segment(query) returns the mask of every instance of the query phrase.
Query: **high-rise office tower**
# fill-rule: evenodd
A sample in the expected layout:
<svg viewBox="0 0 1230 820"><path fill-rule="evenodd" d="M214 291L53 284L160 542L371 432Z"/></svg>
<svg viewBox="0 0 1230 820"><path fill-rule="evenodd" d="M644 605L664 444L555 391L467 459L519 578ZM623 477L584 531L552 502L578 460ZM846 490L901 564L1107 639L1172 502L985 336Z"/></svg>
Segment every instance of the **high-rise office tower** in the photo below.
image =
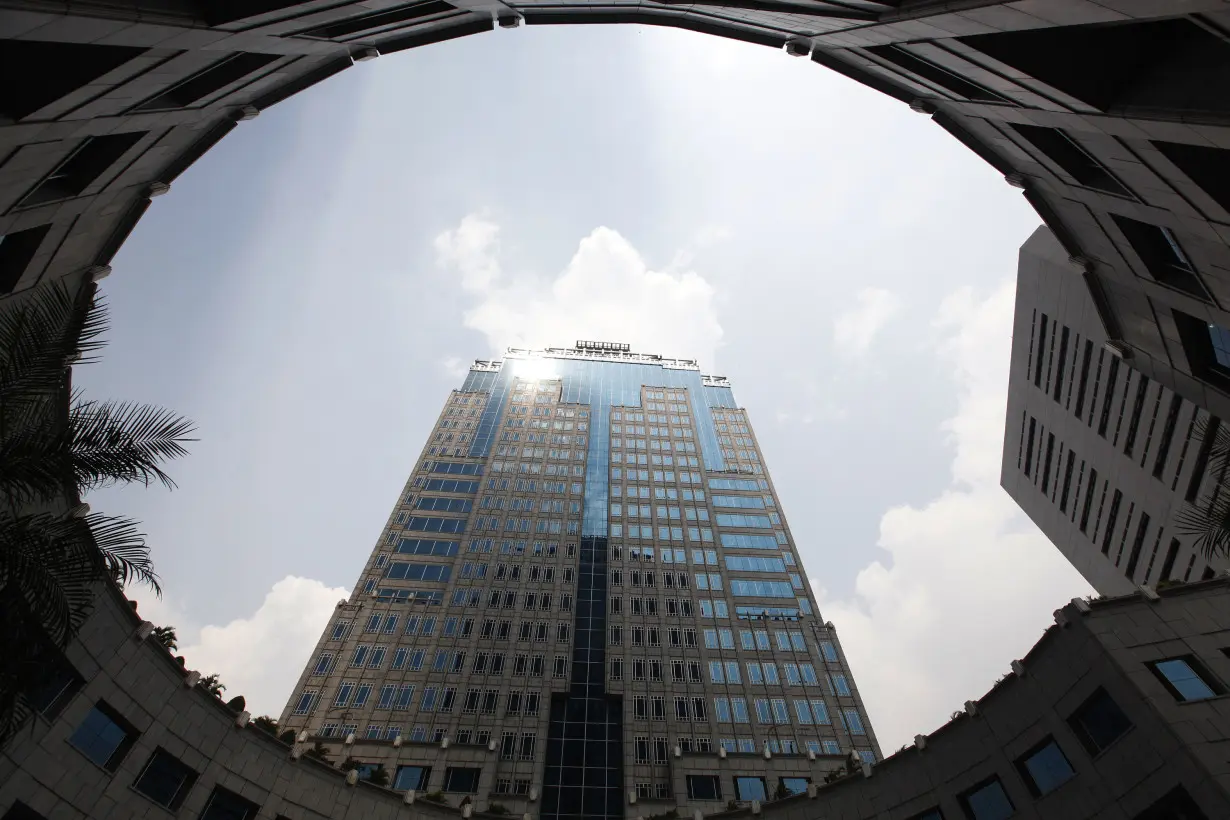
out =
<svg viewBox="0 0 1230 820"><path fill-rule="evenodd" d="M1201 439L1198 421L1210 416L1191 402L1133 368L1120 347L1108 342L1087 284L1072 269L1068 257L1048 229L1039 228L1020 252L1001 484L1101 595L1129 594L1137 585L1210 578L1226 561L1209 562L1176 525L1175 514L1210 491L1208 469L1210 434ZM1217 325L1201 328L1209 345L1224 333Z"/></svg>
<svg viewBox="0 0 1230 820"><path fill-rule="evenodd" d="M831 624L823 622L748 419L725 378L702 376L695 362L633 353L623 344L579 342L573 349L510 350L503 362L476 361L461 389L451 393L348 601L340 602L282 716L282 725L322 740L334 762L348 755L367 777L380 764L396 788L443 793L455 805L467 794L481 807L493 802L541 817L622 817L634 801L643 815L684 805L712 811L728 803L804 789L808 781L856 756L873 763L880 751Z"/></svg>

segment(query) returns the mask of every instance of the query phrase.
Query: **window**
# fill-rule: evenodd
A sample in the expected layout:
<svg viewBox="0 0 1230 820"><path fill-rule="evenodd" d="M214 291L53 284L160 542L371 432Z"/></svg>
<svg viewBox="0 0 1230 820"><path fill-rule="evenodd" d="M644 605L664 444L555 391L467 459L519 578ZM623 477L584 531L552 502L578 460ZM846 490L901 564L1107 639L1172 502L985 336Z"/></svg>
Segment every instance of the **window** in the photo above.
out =
<svg viewBox="0 0 1230 820"><path fill-rule="evenodd" d="M70 743L96 764L112 772L116 771L123 759L137 739L138 733L127 721L104 702L99 701L91 710L69 739Z"/></svg>
<svg viewBox="0 0 1230 820"><path fill-rule="evenodd" d="M1016 809L1008 797L998 777L993 776L959 795L958 800L970 820L1003 820L1011 816Z"/></svg>
<svg viewBox="0 0 1230 820"><path fill-rule="evenodd" d="M810 778L804 777L781 777L779 780L780 789L788 795L793 795L805 793L810 782Z"/></svg>
<svg viewBox="0 0 1230 820"><path fill-rule="evenodd" d="M1149 667L1175 699L1184 702L1208 699L1224 693L1224 687L1191 656L1187 656L1148 663Z"/></svg>
<svg viewBox="0 0 1230 820"><path fill-rule="evenodd" d="M1075 772L1065 755L1054 739L1049 737L1041 743L1037 745L1016 761L1016 766L1028 788L1035 797L1046 795L1074 776Z"/></svg>
<svg viewBox="0 0 1230 820"><path fill-rule="evenodd" d="M256 816L261 806L221 787L215 786L203 811L200 816L200 820L250 820Z"/></svg>
<svg viewBox="0 0 1230 820"><path fill-rule="evenodd" d="M1160 283L1178 289L1204 301L1209 301L1208 293L1173 232L1168 228L1112 214L1114 221L1138 255L1151 277Z"/></svg>
<svg viewBox="0 0 1230 820"><path fill-rule="evenodd" d="M134 784L136 790L157 803L173 811L180 807L198 777L197 773L179 760L160 747L152 754Z"/></svg>
<svg viewBox="0 0 1230 820"><path fill-rule="evenodd" d="M280 55L241 53L228 56L137 106L136 111L144 111L187 107L275 61L280 59ZM444 466L472 466L468 465L448 465L436 464L437 472L453 472L437 468Z"/></svg>
<svg viewBox="0 0 1230 820"><path fill-rule="evenodd" d="M1079 185L1122 196L1132 196L1122 183L1081 145L1061 130L1031 125L1012 124L1010 127L1073 178Z"/></svg>
<svg viewBox="0 0 1230 820"><path fill-rule="evenodd" d="M29 207L79 196L130 149L146 136L146 132L130 132L90 137L80 143L76 149L18 203L18 207Z"/></svg>
<svg viewBox="0 0 1230 820"><path fill-rule="evenodd" d="M759 800L763 802L767 800L767 791L764 778L749 776L736 776L734 780L737 799L743 801Z"/></svg>
<svg viewBox="0 0 1230 820"><path fill-rule="evenodd" d="M1099 687L1069 718L1068 722L1083 745L1091 755L1096 755L1105 749L1132 727L1131 722L1105 690Z"/></svg>
<svg viewBox="0 0 1230 820"><path fill-rule="evenodd" d="M17 285L50 228L49 224L0 235L0 294L12 292Z"/></svg>
<svg viewBox="0 0 1230 820"><path fill-rule="evenodd" d="M448 767L445 772L443 791L448 792L458 792L476 794L478 790L479 776L482 769L472 768Z"/></svg>
<svg viewBox="0 0 1230 820"><path fill-rule="evenodd" d="M689 800L706 801L719 801L722 796L720 784L720 777L716 775L687 775L687 792Z"/></svg>

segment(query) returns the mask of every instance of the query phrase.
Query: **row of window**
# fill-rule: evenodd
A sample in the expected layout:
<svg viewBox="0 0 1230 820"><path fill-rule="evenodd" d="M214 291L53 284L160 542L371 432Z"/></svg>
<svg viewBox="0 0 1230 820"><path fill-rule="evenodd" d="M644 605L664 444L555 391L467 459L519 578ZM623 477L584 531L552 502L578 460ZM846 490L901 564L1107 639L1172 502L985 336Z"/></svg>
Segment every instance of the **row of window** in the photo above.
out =
<svg viewBox="0 0 1230 820"><path fill-rule="evenodd" d="M333 707L363 708L369 705L376 709L408 710L414 707L414 697L418 683L383 683L376 694L375 684L343 681L334 695ZM498 676L507 671L514 677L545 677L547 659L542 655L513 655L511 664L507 664L505 653L477 653L471 673ZM419 711L435 711L438 703L444 712L451 711L456 695L455 687L423 687L420 694ZM465 672L466 653L439 651L432 665L432 670L454 674ZM320 689L303 689L292 712L298 715L310 714L318 704ZM532 702L534 711L526 714L537 713L540 693L534 692L523 699L521 693L507 693L504 699L508 710L508 697L515 696L514 704L519 711ZM481 703L474 701L484 714L496 714L499 698L499 690L486 690ZM551 678L566 678L568 673L568 656L556 655L552 661ZM471 711L467 694L463 702L462 712ZM421 668L423 653L417 652L419 666L409 667L412 671Z"/></svg>
<svg viewBox="0 0 1230 820"><path fill-rule="evenodd" d="M520 447L516 445L501 444L496 447L495 456L505 458L516 458L557 461L586 460L586 450L551 447ZM569 465L549 463L541 466L541 470L527 462L518 463L508 462L500 472L519 472L525 474L539 474L551 476L565 476L575 473Z"/></svg>
<svg viewBox="0 0 1230 820"><path fill-rule="evenodd" d="M674 658L666 662L659 658L631 657L630 662L619 656L608 659L609 678L614 681L624 681L625 666L631 665L631 680L635 682L645 681L664 682L664 672L669 662L671 683L703 683L704 661ZM785 679L780 675L776 662L765 661L745 662L748 685L765 685L820 686L820 678L811 664L784 663ZM739 663L735 661L709 661L709 682L743 685ZM825 674L823 679L829 695L835 697L852 697L852 691L844 674Z"/></svg>
<svg viewBox="0 0 1230 820"><path fill-rule="evenodd" d="M672 470L651 470L627 468L612 466L610 472L610 478L614 481L621 481L625 479L625 472L627 481L638 481L643 482L652 481L656 483L675 483L701 485L702 479L700 472L692 472L680 471L676 480L676 472Z"/></svg>
<svg viewBox="0 0 1230 820"><path fill-rule="evenodd" d="M609 461L613 464L625 464L630 466L627 471L629 479L634 480L644 471L635 472L631 467L636 466L671 467L701 467L698 457L683 455L649 455L617 451L610 452ZM674 448L676 452L685 453L697 452L695 445L689 442L679 442ZM674 481L674 472L667 470L663 475L663 481ZM680 472L679 482L689 483L690 474ZM643 477L639 480L649 480ZM669 449L663 446L663 450Z"/></svg>
<svg viewBox="0 0 1230 820"><path fill-rule="evenodd" d="M555 499L543 498L536 500L532 498L497 496L485 496L480 502L480 509L487 510L508 510L514 512L536 512L562 514L566 508L568 513L575 515L581 512L580 501L566 501L562 499Z"/></svg>
<svg viewBox="0 0 1230 820"><path fill-rule="evenodd" d="M116 772L139 738L140 732L115 709L103 701L98 701L69 737L69 743L94 763L109 772ZM133 789L164 808L174 811L180 807L199 778L199 773L159 746L150 756L131 785ZM200 815L200 820L244 820L255 817L260 806L216 785Z"/></svg>

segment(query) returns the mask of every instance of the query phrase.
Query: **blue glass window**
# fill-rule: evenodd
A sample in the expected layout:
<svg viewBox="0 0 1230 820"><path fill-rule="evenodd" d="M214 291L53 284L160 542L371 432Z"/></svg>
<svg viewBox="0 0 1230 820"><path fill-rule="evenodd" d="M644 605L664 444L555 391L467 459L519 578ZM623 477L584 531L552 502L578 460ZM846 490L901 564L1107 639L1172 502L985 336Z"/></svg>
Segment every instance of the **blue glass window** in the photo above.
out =
<svg viewBox="0 0 1230 820"><path fill-rule="evenodd" d="M1035 796L1046 795L1075 775L1075 771L1061 749L1052 737L1048 739L1018 760L1016 764L1026 784Z"/></svg>
<svg viewBox="0 0 1230 820"><path fill-rule="evenodd" d="M738 776L734 778L737 799L743 801L750 801L754 800L767 801L767 794L764 779L760 777Z"/></svg>
<svg viewBox="0 0 1230 820"><path fill-rule="evenodd" d="M1222 367L1230 369L1230 330L1219 325L1209 323L1208 331L1216 363Z"/></svg>
<svg viewBox="0 0 1230 820"><path fill-rule="evenodd" d="M779 781L783 790L789 795L801 794L807 791L807 787L810 782L810 778L802 777L781 777Z"/></svg>
<svg viewBox="0 0 1230 820"><path fill-rule="evenodd" d="M1180 701L1192 701L1208 699L1221 694L1223 690L1221 686L1191 658L1175 658L1151 663L1150 667L1174 697Z"/></svg>
<svg viewBox="0 0 1230 820"><path fill-rule="evenodd" d="M960 795L959 799L970 820L1005 820L1014 814L1015 808L1005 791L998 777L992 777Z"/></svg>
<svg viewBox="0 0 1230 820"><path fill-rule="evenodd" d="M772 523L769 517L764 515L716 513L715 518L718 526L729 527L760 528L772 528Z"/></svg>
<svg viewBox="0 0 1230 820"><path fill-rule="evenodd" d="M117 713L100 700L90 711L69 739L72 744L96 764L110 771L115 771L137 738L137 732Z"/></svg>
<svg viewBox="0 0 1230 820"><path fill-rule="evenodd" d="M426 790L430 774L430 767L410 765L403 765L398 767L392 788L399 791L418 790Z"/></svg>

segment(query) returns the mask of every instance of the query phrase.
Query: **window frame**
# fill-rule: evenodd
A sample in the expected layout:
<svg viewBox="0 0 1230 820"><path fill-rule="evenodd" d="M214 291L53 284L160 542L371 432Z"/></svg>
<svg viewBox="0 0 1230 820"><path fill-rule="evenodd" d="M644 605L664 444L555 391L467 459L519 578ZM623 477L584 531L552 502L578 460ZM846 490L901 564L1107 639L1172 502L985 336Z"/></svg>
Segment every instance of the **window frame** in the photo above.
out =
<svg viewBox="0 0 1230 820"><path fill-rule="evenodd" d="M132 784L133 790L152 802L170 811L175 812L183 805L187 796L192 790L200 776L198 772L161 746L157 746L151 753ZM185 776L174 794L167 803L161 802L158 798L142 789L140 784L159 757L168 759L184 770Z"/></svg>
<svg viewBox="0 0 1230 820"><path fill-rule="evenodd" d="M1092 758L1096 758L1113 746L1134 727L1134 723L1118 703L1104 687L1099 686L1084 699L1067 717L1066 722L1082 746ZM1081 718L1099 698L1105 699L1114 709L1126 725L1102 746L1089 732Z"/></svg>
<svg viewBox="0 0 1230 820"><path fill-rule="evenodd" d="M1159 680L1170 695L1180 704L1204 702L1226 695L1226 686L1194 655L1189 654L1149 661L1145 664L1154 676ZM1159 667L1161 663L1183 662L1193 674L1211 692L1208 696L1196 698L1186 698Z"/></svg>
<svg viewBox="0 0 1230 820"><path fill-rule="evenodd" d="M135 745L141 733L116 709L100 699L90 709L70 735L64 740L81 754L104 770L114 774ZM125 736L112 750L105 761L99 762L84 748L73 740L83 727L85 723L95 712L99 713L115 726L124 732Z"/></svg>
<svg viewBox="0 0 1230 820"><path fill-rule="evenodd" d="M1039 799L1054 792L1076 777L1077 771L1063 747L1053 735L1048 735L1023 753L1014 760L1014 765L1021 779L1035 799ZM1029 761L1050 746L1054 746L1069 769L1069 775L1044 792L1028 766Z"/></svg>
<svg viewBox="0 0 1230 820"><path fill-rule="evenodd" d="M1017 806L1012 800L1004 784L1003 780L998 773L993 773L958 793L957 801L966 817L970 820L990 820L978 816L970 804L970 797L994 785L998 787L1008 804L1011 810L1005 817L1015 816L1017 812Z"/></svg>

